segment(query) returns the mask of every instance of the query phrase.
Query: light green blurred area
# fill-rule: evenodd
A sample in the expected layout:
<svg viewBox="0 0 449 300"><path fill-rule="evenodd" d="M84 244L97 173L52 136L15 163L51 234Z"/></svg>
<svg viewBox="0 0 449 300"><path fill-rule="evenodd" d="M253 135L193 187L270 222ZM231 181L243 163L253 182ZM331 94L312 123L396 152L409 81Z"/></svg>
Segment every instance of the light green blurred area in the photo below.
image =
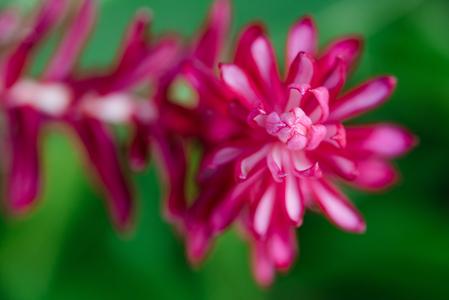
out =
<svg viewBox="0 0 449 300"><path fill-rule="evenodd" d="M240 299L244 300L261 299L346 299L449 299L449 206L448 179L449 159L449 55L449 0L322 0L318 1L278 0L234 0L233 34L253 19L265 22L280 57L283 53L284 41L289 27L300 15L309 14L315 16L321 35L321 44L343 34L360 34L366 37L365 53L350 83L355 84L370 76L388 73L395 74L399 81L398 89L389 103L360 120L371 122L383 120L402 123L419 136L420 146L397 163L403 175L400 184L388 192L369 195L353 191L349 193L367 219L368 232L360 236L340 232L319 215L309 214L299 232L300 257L289 274L279 276L272 289L259 289L250 275L247 245L232 231L221 238L204 265L196 269L187 265L181 240L161 216L160 190L155 167L134 176L139 205L135 231L129 237L118 236L109 222L101 194L94 186L85 166L83 153L67 128L47 128L43 146L44 189L39 203L31 215L24 218L12 219L4 214L0 217L0 300L81 299ZM113 58L126 25L138 7L151 7L155 15L153 32L178 31L186 37L194 33L201 23L209 5L209 0L105 0L101 2L99 23L82 59L83 65L107 65ZM44 48L38 58L36 70L42 67L51 51L51 46ZM31 9L36 1L24 0L0 1L2 7L11 2Z"/></svg>

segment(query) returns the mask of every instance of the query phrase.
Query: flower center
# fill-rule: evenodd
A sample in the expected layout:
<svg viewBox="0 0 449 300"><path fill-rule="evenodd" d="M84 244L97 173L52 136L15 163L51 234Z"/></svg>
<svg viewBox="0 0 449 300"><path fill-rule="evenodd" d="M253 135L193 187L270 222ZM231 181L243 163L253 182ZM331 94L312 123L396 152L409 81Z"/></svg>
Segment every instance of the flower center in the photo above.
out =
<svg viewBox="0 0 449 300"><path fill-rule="evenodd" d="M311 150L317 147L325 137L326 133L326 128L322 125L314 125L312 121L304 112L301 108L297 107L290 111L280 114L276 112L271 112L268 116L265 112L261 112L253 119L257 124L265 129L267 133L278 138L282 143L286 144L289 149L294 150L302 150L304 149Z"/></svg>

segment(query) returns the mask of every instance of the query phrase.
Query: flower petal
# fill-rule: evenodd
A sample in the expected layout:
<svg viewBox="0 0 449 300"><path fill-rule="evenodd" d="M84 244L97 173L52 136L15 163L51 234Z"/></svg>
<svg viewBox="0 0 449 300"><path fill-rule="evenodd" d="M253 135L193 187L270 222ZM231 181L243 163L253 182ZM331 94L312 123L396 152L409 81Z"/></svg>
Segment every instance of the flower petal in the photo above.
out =
<svg viewBox="0 0 449 300"><path fill-rule="evenodd" d="M251 58L251 47L254 41L259 37L264 35L264 31L263 27L259 24L250 24L247 28L243 30L241 35L237 43L237 48L235 53L234 62L240 67L244 69L248 69L247 67L249 62Z"/></svg>
<svg viewBox="0 0 449 300"><path fill-rule="evenodd" d="M285 185L285 209L288 216L295 226L299 227L302 223L305 209L304 208L304 201L299 183L297 178L292 175L286 176Z"/></svg>
<svg viewBox="0 0 449 300"><path fill-rule="evenodd" d="M41 117L37 111L30 107L22 107L18 108L13 108L8 111L8 117L10 145L10 162L7 189L7 194L9 205L13 212L18 213L22 213L29 209L36 199L38 195L40 187L39 153L38 144L41 125Z"/></svg>
<svg viewBox="0 0 449 300"><path fill-rule="evenodd" d="M316 100L315 107L312 111L308 114L313 123L322 123L327 120L327 119L329 115L329 93L326 87L319 87L315 89L310 89L309 92L314 96L312 97Z"/></svg>
<svg viewBox="0 0 449 300"><path fill-rule="evenodd" d="M55 54L54 54L46 71L45 70L44 78L50 80L56 80L65 78L72 70L72 68L75 63L82 48L85 44L89 34L93 27L96 15L96 3L92 0L84 0L81 4L79 10L70 27L67 31Z"/></svg>
<svg viewBox="0 0 449 300"><path fill-rule="evenodd" d="M225 198L214 210L210 219L211 225L214 231L222 231L237 217L241 210L242 206L246 204L250 197L248 192L254 188L255 183L259 180L263 170L259 170L259 171L250 176L249 178L237 184Z"/></svg>
<svg viewBox="0 0 449 300"><path fill-rule="evenodd" d="M124 175L118 158L116 146L113 142L112 138L102 123L94 119L88 118L84 118L74 122L72 122L85 147L91 163L104 186L107 195L109 207L114 221L120 230L127 230L131 224L133 212L133 201L130 188Z"/></svg>
<svg viewBox="0 0 449 300"><path fill-rule="evenodd" d="M322 85L328 89L330 96L330 101L336 98L343 87L346 81L347 75L347 66L345 62L341 59L337 58L334 65L330 70L328 74L322 79Z"/></svg>
<svg viewBox="0 0 449 300"><path fill-rule="evenodd" d="M255 232L261 236L265 236L267 232L272 218L272 214L275 203L276 193L276 189L274 184L271 184L266 190L259 201L255 210L254 215L254 228Z"/></svg>
<svg viewBox="0 0 449 300"><path fill-rule="evenodd" d="M220 67L221 77L230 90L234 92L238 98L239 101L247 108L251 110L258 107L260 103L260 101L253 83L251 82L249 78L243 70L236 65L230 64L221 64Z"/></svg>
<svg viewBox="0 0 449 300"><path fill-rule="evenodd" d="M131 141L129 152L129 161L131 166L134 170L141 171L146 167L149 160L150 142L149 137L148 126L147 126L141 122L135 121L134 130L134 134Z"/></svg>
<svg viewBox="0 0 449 300"><path fill-rule="evenodd" d="M32 52L39 43L60 19L63 15L67 2L67 0L45 0L30 31L22 40L13 52L5 60L4 70L2 73L4 77L4 87L9 88L15 83L27 66L29 57Z"/></svg>
<svg viewBox="0 0 449 300"><path fill-rule="evenodd" d="M255 168L268 154L270 149L269 146L264 146L250 155L242 159L237 165L237 176L238 178L243 180L247 178L248 176Z"/></svg>
<svg viewBox="0 0 449 300"><path fill-rule="evenodd" d="M278 72L274 51L270 42L265 36L259 36L251 45L251 58L254 63L253 67L251 63L250 69L245 69L247 72L252 71L251 73L260 90L265 94L267 100L270 98L271 102L275 99L280 99L280 95L282 95L282 88ZM270 103L273 107L280 103Z"/></svg>
<svg viewBox="0 0 449 300"><path fill-rule="evenodd" d="M392 93L396 85L396 78L389 76L373 79L352 90L332 104L329 120L333 121L344 120L357 116L378 106L388 99Z"/></svg>
<svg viewBox="0 0 449 300"><path fill-rule="evenodd" d="M293 84L296 85L301 85L310 84L313 77L314 71L314 60L312 56L304 52L300 52L295 58L292 62L288 70L288 76L287 74L286 84L289 85Z"/></svg>
<svg viewBox="0 0 449 300"><path fill-rule="evenodd" d="M210 11L208 19L200 36L194 48L193 55L194 57L206 65L207 67L212 68L216 62L223 47L224 41L228 33L231 16L231 6L229 0L215 0L215 1Z"/></svg>
<svg viewBox="0 0 449 300"><path fill-rule="evenodd" d="M307 52L305 53L315 54L317 46L317 31L314 23L312 17L306 16L301 19L294 24L291 28L288 34L287 43L286 50L287 48L287 67L291 65L296 56L301 52Z"/></svg>
<svg viewBox="0 0 449 300"><path fill-rule="evenodd" d="M362 49L363 43L361 39L357 37L347 37L333 42L332 44L328 46L324 53L319 60L321 74L320 78L324 78L334 66L337 60L339 59L343 61L348 69L351 69L353 65L360 55Z"/></svg>
<svg viewBox="0 0 449 300"><path fill-rule="evenodd" d="M331 221L344 230L357 233L361 233L365 231L366 227L365 223L361 215L356 209L339 191L324 180L315 180L310 183L313 195L321 210Z"/></svg>
<svg viewBox="0 0 449 300"><path fill-rule="evenodd" d="M183 218L187 207L187 202L185 192L185 180L187 170L185 148L181 140L176 137L170 135L162 130L152 132L154 139L157 153L161 159L156 160L160 165L165 180L168 187L166 192L165 211L166 217L171 221L177 221Z"/></svg>
<svg viewBox="0 0 449 300"><path fill-rule="evenodd" d="M373 154L388 158L400 156L412 148L416 143L416 138L409 132L405 129L397 125L393 124L384 123L382 124L376 124L364 126L350 127L346 129L348 141L348 150L360 153Z"/></svg>
<svg viewBox="0 0 449 300"><path fill-rule="evenodd" d="M283 158L284 154L281 148L277 146L273 146L266 157L268 169L269 169L273 178L276 182L282 182L284 178L286 175L283 165Z"/></svg>
<svg viewBox="0 0 449 300"><path fill-rule="evenodd" d="M264 243L257 240L252 247L252 270L255 278L258 283L262 286L268 286L272 283L274 276L274 265Z"/></svg>
<svg viewBox="0 0 449 300"><path fill-rule="evenodd" d="M368 160L365 160L358 163L358 175L355 181L351 182L357 187L370 190L375 190L384 189L396 183L398 176L394 168L390 164L385 161L378 159L372 159Z"/></svg>

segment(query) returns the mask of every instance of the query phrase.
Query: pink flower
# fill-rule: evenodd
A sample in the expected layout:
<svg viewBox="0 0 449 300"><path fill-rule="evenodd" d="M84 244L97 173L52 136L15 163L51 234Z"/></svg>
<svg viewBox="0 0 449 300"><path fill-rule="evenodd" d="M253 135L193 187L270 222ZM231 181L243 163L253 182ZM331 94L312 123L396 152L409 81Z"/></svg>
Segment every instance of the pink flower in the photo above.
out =
<svg viewBox="0 0 449 300"><path fill-rule="evenodd" d="M199 195L187 213L188 250L189 258L195 262L202 259L212 238L225 229L238 218L252 245L254 274L260 284L267 285L272 281L275 269L284 270L292 266L296 253L295 229L301 225L306 209L318 209L335 225L346 231L360 233L365 231L366 225L361 215L334 183L342 181L361 189L375 190L387 187L395 182L397 175L389 160L403 154L415 144L414 137L404 129L392 124L383 123L360 126L344 126L344 122L375 108L387 100L395 88L396 80L390 76L376 77L347 92L342 90L349 72L360 55L362 43L358 37L346 37L333 42L321 53L317 52L317 33L312 18L306 17L294 24L288 35L286 50L286 71L282 80L279 75L273 49L261 26L256 24L248 27L240 36L233 63L220 65L220 80L216 79L210 69L195 60L184 69L200 95L201 104L212 110L220 102L220 110L214 109L214 119L219 120L216 128L231 128L213 150L208 139L202 139L205 150L199 176Z"/></svg>
<svg viewBox="0 0 449 300"><path fill-rule="evenodd" d="M162 75L178 52L178 41L172 38L164 38L151 46L145 38L150 19L144 11L138 13L132 23L124 41L118 57L118 62L109 69L101 73L89 71L87 76L74 71L79 56L95 23L96 7L94 0L85 0L79 3L78 11L42 75L39 79L33 79L24 75L35 49L64 16L68 2L60 0L45 0L30 32L6 57L2 74L2 94L6 100L5 106L8 116L10 143L10 161L8 183L8 196L9 206L13 212L23 212L29 209L38 196L40 184L39 159L39 146L40 130L43 124L50 121L62 123L72 128L79 138L86 151L91 166L104 188L113 220L120 229L126 229L131 225L133 209L133 196L120 161L118 150L113 136L104 121L117 122L137 120L146 120L152 117L152 109L145 103L138 104L134 100L140 97L132 91L139 85Z"/></svg>
<svg viewBox="0 0 449 300"><path fill-rule="evenodd" d="M179 56L164 75L159 78L155 94L150 97L154 115L152 119L145 122L137 120L133 123L134 133L130 148L130 162L132 167L137 170L144 168L148 159L150 143L152 144L157 157L155 161L160 167L162 180L165 186L165 205L164 214L169 221L178 225L183 222L187 205L187 201L185 193L187 177L187 154L186 145L203 134L204 126L207 126L207 120L202 119L203 107L187 108L176 102L170 92L176 84L177 79L183 76L182 67L186 61L193 60L200 62L210 68L215 67L229 29L231 14L230 2L226 0L216 0L210 10L208 17L195 40L187 44L183 47Z"/></svg>

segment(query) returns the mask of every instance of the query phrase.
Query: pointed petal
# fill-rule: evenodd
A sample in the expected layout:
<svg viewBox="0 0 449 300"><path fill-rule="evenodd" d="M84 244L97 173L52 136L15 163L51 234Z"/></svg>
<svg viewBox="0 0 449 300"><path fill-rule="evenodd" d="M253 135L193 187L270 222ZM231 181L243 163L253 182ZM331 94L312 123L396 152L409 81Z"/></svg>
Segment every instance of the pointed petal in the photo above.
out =
<svg viewBox="0 0 449 300"><path fill-rule="evenodd" d="M165 209L166 217L171 221L177 221L183 218L187 207L187 202L185 194L185 185L187 166L185 148L181 140L162 131L154 131L153 135L155 139L156 151L160 158L155 161L160 164L160 167L165 178L167 188L166 192Z"/></svg>
<svg viewBox="0 0 449 300"><path fill-rule="evenodd" d="M254 61L254 66L251 62L249 69L244 69L248 72L252 71L253 78L260 89L265 95L267 100L270 99L271 105L275 106L281 103L272 102L280 98L282 94L282 89L277 67L274 51L270 42L266 36L259 36L251 45L251 58L250 62Z"/></svg>
<svg viewBox="0 0 449 300"><path fill-rule="evenodd" d="M180 47L178 39L174 37L166 37L162 39L155 45L143 53L139 59L132 64L120 65L113 76L113 80L110 85L109 92L123 90L148 79L148 78L152 79L160 77L176 63L177 64Z"/></svg>
<svg viewBox="0 0 449 300"><path fill-rule="evenodd" d="M348 69L351 69L356 61L359 57L362 51L363 43L361 39L357 37L348 37L336 41L329 45L320 59L319 62L321 74L320 78L322 78L328 74L330 70L335 64L338 59L342 60Z"/></svg>
<svg viewBox="0 0 449 300"><path fill-rule="evenodd" d="M215 209L211 217L211 225L214 231L221 231L225 229L236 218L240 212L242 208L247 202L250 198L249 194L249 190L254 188L255 183L259 180L263 170L261 170L250 176L248 179L247 179L237 184L221 203Z"/></svg>
<svg viewBox="0 0 449 300"><path fill-rule="evenodd" d="M318 180L314 181L311 181L311 186L314 197L320 208L327 217L329 219L339 227L346 231L357 233L361 233L365 231L366 227L365 223L361 215L351 203L339 191L324 180Z"/></svg>
<svg viewBox="0 0 449 300"><path fill-rule="evenodd" d="M290 154L290 159L294 174L301 177L321 177L322 173L320 168L318 162L314 162L305 155L304 151L291 151Z"/></svg>
<svg viewBox="0 0 449 300"><path fill-rule="evenodd" d="M329 143L337 148L345 148L347 143L346 132L346 130L344 126L340 123L332 123L324 125L326 126L326 134L325 141Z"/></svg>
<svg viewBox="0 0 449 300"><path fill-rule="evenodd" d="M187 240L186 238L187 246L186 244L187 252L187 256L189 260L193 265L197 265L203 260L206 255L211 243L211 238L210 234L205 225L201 224L196 224L187 230Z"/></svg>
<svg viewBox="0 0 449 300"><path fill-rule="evenodd" d="M295 23L290 30L288 36L286 50L287 48L287 68L291 64L297 55L301 52L306 52L311 54L315 54L316 49L317 45L317 31L314 23L311 17L306 16Z"/></svg>
<svg viewBox="0 0 449 300"><path fill-rule="evenodd" d="M231 5L229 0L215 0L215 1L210 11L208 19L200 36L198 41L195 46L193 56L210 68L214 67L214 65L219 57L221 51L223 47L225 39L229 30L231 15Z"/></svg>
<svg viewBox="0 0 449 300"><path fill-rule="evenodd" d="M304 52L300 52L295 58L292 62L288 70L288 76L287 74L286 84L289 85L293 84L294 85L303 85L310 84L314 74L314 60L312 56Z"/></svg>
<svg viewBox="0 0 449 300"><path fill-rule="evenodd" d="M272 218L272 214L275 202L276 194L276 189L274 184L268 187L265 192L262 196L258 204L254 213L254 228L255 232L261 236L265 236L267 232Z"/></svg>
<svg viewBox="0 0 449 300"><path fill-rule="evenodd" d="M266 159L268 168L270 171L273 178L276 182L281 182L283 181L286 174L283 165L282 160L283 162L283 155L281 147L273 146L268 154Z"/></svg>
<svg viewBox="0 0 449 300"><path fill-rule="evenodd" d="M36 199L38 195L40 187L39 152L38 145L41 122L41 118L38 112L29 107L23 107L19 108L14 108L8 111L8 115L10 146L10 162L7 189L8 204L14 213L22 213L29 209Z"/></svg>
<svg viewBox="0 0 449 300"><path fill-rule="evenodd" d="M268 287L273 281L275 271L273 263L267 251L264 242L256 241L252 247L252 270L255 278L258 283L262 286Z"/></svg>
<svg viewBox="0 0 449 300"><path fill-rule="evenodd" d="M50 80L59 80L64 78L69 75L82 49L86 42L95 22L96 12L96 3L92 0L84 0L81 4L80 8L70 27L66 32L64 38L60 44L56 52L53 56L47 69L44 75L44 78Z"/></svg>
<svg viewBox="0 0 449 300"><path fill-rule="evenodd" d="M274 231L269 237L267 244L268 250L276 268L284 271L289 269L293 263L296 255L296 240L293 234L288 226L284 225L281 227L277 227Z"/></svg>
<svg viewBox="0 0 449 300"><path fill-rule="evenodd" d="M227 92L222 82L219 78L216 77L212 70L209 69L205 66L199 62L190 60L184 64L183 69L183 73L186 77L188 81L195 89L198 93L200 101L204 101L208 106L213 106L217 110L221 112L227 112L229 102L225 100L230 100L230 96Z"/></svg>
<svg viewBox="0 0 449 300"><path fill-rule="evenodd" d="M396 85L396 78L389 76L373 79L352 90L332 104L329 120L333 121L349 119L371 110L385 102L391 95Z"/></svg>
<svg viewBox="0 0 449 300"><path fill-rule="evenodd" d="M241 35L237 43L237 48L235 54L234 62L240 67L246 69L249 61L251 58L251 47L254 41L259 37L264 35L264 31L263 27L259 24L252 24L243 30Z"/></svg>
<svg viewBox="0 0 449 300"><path fill-rule="evenodd" d="M37 16L37 17L32 26L32 30L25 36L16 48L5 60L5 64L3 73L4 79L4 87L9 88L15 83L27 66L30 55L36 47L53 27L55 26L64 14L64 9L67 3L67 0L46 0Z"/></svg>
<svg viewBox="0 0 449 300"><path fill-rule="evenodd" d="M19 28L21 21L21 16L19 12L16 8L7 8L2 10L0 13L0 46L4 47L5 45L9 45L16 33Z"/></svg>
<svg viewBox="0 0 449 300"><path fill-rule="evenodd" d="M347 75L347 66L345 62L341 59L337 58L334 65L330 70L328 74L322 79L322 85L328 89L330 96L330 100L334 100L336 98L343 87L346 81Z"/></svg>
<svg viewBox="0 0 449 300"><path fill-rule="evenodd" d="M128 27L123 41L122 42L123 51L119 57L118 70L125 68L130 65L135 65L145 54L148 50L148 46L146 42L146 35L152 19L151 12L148 10L142 9L137 12L134 16Z"/></svg>
<svg viewBox="0 0 449 300"><path fill-rule="evenodd" d="M147 166L149 159L150 144L149 137L148 127L144 124L140 122L135 122L134 129L134 134L131 141L129 152L129 161L131 166L134 170L141 171Z"/></svg>
<svg viewBox="0 0 449 300"><path fill-rule="evenodd" d="M253 84L248 77L245 72L236 65L230 64L222 64L220 66L221 78L231 91L233 91L236 95L241 104L242 104L247 108L251 110L258 107L260 103L260 98L257 94L257 92Z"/></svg>
<svg viewBox="0 0 449 300"><path fill-rule="evenodd" d="M304 201L299 183L297 178L292 175L286 176L285 187L285 208L288 216L294 225L298 227L302 224L304 212Z"/></svg>
<svg viewBox="0 0 449 300"><path fill-rule="evenodd" d="M359 174L358 170L358 166L356 162L347 157L339 155L333 154L324 154L320 160L329 168L339 176L347 180L351 181L355 179Z"/></svg>
<svg viewBox="0 0 449 300"><path fill-rule="evenodd" d="M405 129L394 124L382 123L384 124L376 124L364 126L350 127L346 129L348 141L348 149L354 151L361 153L374 154L387 158L396 157L402 155L412 148L416 143L416 138L409 132Z"/></svg>
<svg viewBox="0 0 449 300"><path fill-rule="evenodd" d="M250 155L242 159L240 163L237 164L237 178L245 180L248 176L255 168L268 154L270 149L268 146L264 146Z"/></svg>
<svg viewBox="0 0 449 300"><path fill-rule="evenodd" d="M327 120L327 119L329 115L329 93L326 87L319 87L315 89L310 89L309 91L313 96L313 100L314 98L316 102L315 107L310 113L309 116L313 123L322 123Z"/></svg>
<svg viewBox="0 0 449 300"><path fill-rule="evenodd" d="M119 229L124 230L128 229L131 224L134 206L130 188L127 181L124 176L117 154L117 150L112 138L107 130L99 121L89 118L85 118L75 122L74 125L85 147L92 165L103 185L108 198L108 202L112 217Z"/></svg>
<svg viewBox="0 0 449 300"><path fill-rule="evenodd" d="M230 162L236 159L242 154L243 154L243 150L241 147L235 146L228 146L218 149L219 150L213 152L211 156L207 159L206 168L214 169L222 165Z"/></svg>
<svg viewBox="0 0 449 300"><path fill-rule="evenodd" d="M394 168L388 162L378 159L370 159L358 163L358 175L356 179L352 182L355 186L363 189L372 190L376 190L383 189L387 188L396 183L398 176Z"/></svg>

